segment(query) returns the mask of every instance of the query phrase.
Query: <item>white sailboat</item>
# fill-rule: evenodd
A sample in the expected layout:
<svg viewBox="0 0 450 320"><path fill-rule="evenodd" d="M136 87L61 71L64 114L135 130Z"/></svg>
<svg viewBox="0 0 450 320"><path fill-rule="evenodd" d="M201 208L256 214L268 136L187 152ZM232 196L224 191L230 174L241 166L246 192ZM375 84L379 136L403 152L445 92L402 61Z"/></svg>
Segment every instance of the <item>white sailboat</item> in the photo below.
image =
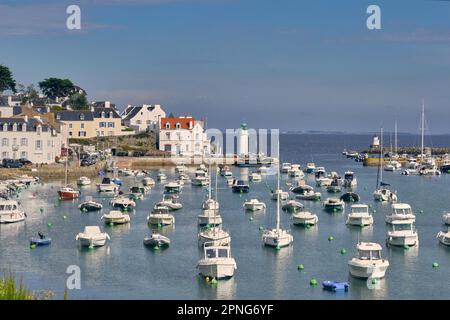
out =
<svg viewBox="0 0 450 320"><path fill-rule="evenodd" d="M383 172L382 167L383 169L383 162L384 158L383 149L383 128L381 128L380 145L379 165L378 166L377 180L376 189L373 194L374 198L374 200L379 201L390 201L394 202L398 200L396 194L387 188L386 187L382 187L383 183L382 180Z"/></svg>
<svg viewBox="0 0 450 320"><path fill-rule="evenodd" d="M277 193L277 201L276 224L276 229L267 229L263 232L262 239L264 245L278 248L289 246L293 241L293 236L286 230L280 229L280 192ZM280 168L278 168L277 173L277 190L280 190ZM278 142L278 158L279 156L279 140ZM279 161L278 164L279 167Z"/></svg>
<svg viewBox="0 0 450 320"><path fill-rule="evenodd" d="M199 241L199 245L202 246L208 245L213 246L228 246L231 242L231 238L228 232L221 227L221 223L217 224L215 223L217 222L216 218L218 215L218 211L219 207L217 197L217 187L218 175L218 171L216 168L215 187L215 199L216 206L212 209L205 209L208 210L212 210L214 215L213 216L213 223L214 227L205 229L198 234ZM208 200L211 200L211 188L209 188L209 196L210 196ZM222 222L220 215L220 222ZM202 205L205 207L205 204Z"/></svg>

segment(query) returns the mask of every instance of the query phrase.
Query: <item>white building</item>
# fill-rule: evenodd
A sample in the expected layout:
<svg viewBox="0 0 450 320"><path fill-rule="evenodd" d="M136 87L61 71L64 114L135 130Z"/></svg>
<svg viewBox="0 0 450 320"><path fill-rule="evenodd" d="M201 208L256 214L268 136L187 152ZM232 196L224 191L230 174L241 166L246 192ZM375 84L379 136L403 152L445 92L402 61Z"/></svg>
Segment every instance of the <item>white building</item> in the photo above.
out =
<svg viewBox="0 0 450 320"><path fill-rule="evenodd" d="M178 117L168 117L161 118L159 141L159 149L165 151L169 152L173 155L194 156L199 156L210 152L210 146L204 126L204 121L199 121L190 116L182 116Z"/></svg>
<svg viewBox="0 0 450 320"><path fill-rule="evenodd" d="M125 110L122 115L122 123L123 125L134 129L138 132L152 131L157 132L159 128L160 120L166 116L165 112L160 105L147 105L145 104L141 106L128 106Z"/></svg>
<svg viewBox="0 0 450 320"><path fill-rule="evenodd" d="M26 115L20 117L0 118L0 159L14 159L25 158L35 163L55 163L55 157L60 156L61 152L61 148L63 141L62 135L48 122L38 116L31 118Z"/></svg>

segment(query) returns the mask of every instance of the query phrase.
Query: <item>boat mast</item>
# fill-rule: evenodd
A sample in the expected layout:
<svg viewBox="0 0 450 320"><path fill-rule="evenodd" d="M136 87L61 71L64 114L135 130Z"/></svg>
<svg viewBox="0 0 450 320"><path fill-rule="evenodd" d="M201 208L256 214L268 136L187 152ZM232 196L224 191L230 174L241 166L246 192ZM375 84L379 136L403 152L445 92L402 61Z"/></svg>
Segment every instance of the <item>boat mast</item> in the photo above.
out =
<svg viewBox="0 0 450 320"><path fill-rule="evenodd" d="M67 150L66 160L65 167L65 179L64 186L67 186L68 180L67 182L68 178L68 169L69 155L69 151Z"/></svg>
<svg viewBox="0 0 450 320"><path fill-rule="evenodd" d="M422 159L424 151L424 110L425 106L424 104L424 100L422 100L422 107L421 124L421 159Z"/></svg>
<svg viewBox="0 0 450 320"><path fill-rule="evenodd" d="M280 227L280 155L279 140L278 138L277 154L278 158L277 177L277 209L276 226L276 230L278 231Z"/></svg>
<svg viewBox="0 0 450 320"><path fill-rule="evenodd" d="M394 130L395 132L395 136L394 140L395 138L394 144L395 150L395 154L397 154L398 143L397 136L397 120L395 120L395 126Z"/></svg>
<svg viewBox="0 0 450 320"><path fill-rule="evenodd" d="M383 179L383 173L382 175L383 169L383 163L384 159L383 148L383 127L381 127L380 134L381 134L380 141L380 185Z"/></svg>
<svg viewBox="0 0 450 320"><path fill-rule="evenodd" d="M209 173L208 171L209 175L209 181L208 185L209 183L208 192L208 199L211 199L212 195L211 197L211 161L209 161L209 171L208 169Z"/></svg>

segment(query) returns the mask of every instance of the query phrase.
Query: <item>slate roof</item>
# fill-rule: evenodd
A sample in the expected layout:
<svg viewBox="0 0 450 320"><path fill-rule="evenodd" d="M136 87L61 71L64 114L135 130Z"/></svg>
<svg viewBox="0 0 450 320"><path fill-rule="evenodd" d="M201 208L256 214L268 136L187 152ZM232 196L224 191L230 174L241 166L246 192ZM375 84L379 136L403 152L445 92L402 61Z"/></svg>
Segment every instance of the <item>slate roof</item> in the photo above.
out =
<svg viewBox="0 0 450 320"><path fill-rule="evenodd" d="M117 111L112 108L94 108L93 115L94 118L101 118L101 113L104 112L105 114L105 118L109 118L110 117L109 115L112 111L113 115L113 118L121 118Z"/></svg>
<svg viewBox="0 0 450 320"><path fill-rule="evenodd" d="M55 117L57 120L66 121L91 121L94 119L93 114L91 111L69 111L63 110L65 111L59 111L55 112ZM81 117L82 113L84 116L83 120Z"/></svg>
<svg viewBox="0 0 450 320"><path fill-rule="evenodd" d="M133 106L135 107L131 107L129 111L127 110L128 108L125 110L126 114L123 120L130 120L136 116L144 107L145 106ZM155 108L155 106L153 105L146 107L148 111L152 112Z"/></svg>
<svg viewBox="0 0 450 320"><path fill-rule="evenodd" d="M0 132L4 131L4 126L6 123L7 127L7 131L13 131L13 124L16 123L17 125L17 131L21 131L22 127L22 126L25 122L25 118L0 118ZM36 131L37 126L40 124L43 132L45 132L49 131L50 127L50 126L37 119L33 118L28 118L28 119L27 123L26 121L27 131Z"/></svg>

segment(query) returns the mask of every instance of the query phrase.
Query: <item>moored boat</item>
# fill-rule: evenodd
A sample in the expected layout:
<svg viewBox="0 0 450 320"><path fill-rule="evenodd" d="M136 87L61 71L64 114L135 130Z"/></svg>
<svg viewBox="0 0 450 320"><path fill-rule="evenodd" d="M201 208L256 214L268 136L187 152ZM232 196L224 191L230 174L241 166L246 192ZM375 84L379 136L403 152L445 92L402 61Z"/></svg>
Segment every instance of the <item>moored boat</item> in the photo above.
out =
<svg viewBox="0 0 450 320"><path fill-rule="evenodd" d="M293 224L296 225L310 226L315 225L318 223L318 216L308 211L299 211L301 212L297 212L292 215Z"/></svg>
<svg viewBox="0 0 450 320"><path fill-rule="evenodd" d="M26 217L26 213L20 208L19 204L16 200L12 200L0 199L0 223L13 223L17 222L24 221Z"/></svg>
<svg viewBox="0 0 450 320"><path fill-rule="evenodd" d="M101 217L105 222L105 224L110 224L114 225L121 224L125 224L130 222L130 216L127 214L120 211L115 210L111 210L110 212L101 216Z"/></svg>
<svg viewBox="0 0 450 320"><path fill-rule="evenodd" d="M264 210L266 207L265 203L260 201L257 199L251 199L244 202L243 206L246 211L257 211Z"/></svg>
<svg viewBox="0 0 450 320"><path fill-rule="evenodd" d="M80 233L76 236L76 240L78 241L81 246L92 247L96 247L105 245L107 239L110 239L109 235L105 232L101 232L100 228L97 226L85 226L84 231Z"/></svg>
<svg viewBox="0 0 450 320"><path fill-rule="evenodd" d="M350 273L353 277L366 279L367 278L377 279L384 278L387 270L389 266L388 260L382 258L381 254L382 248L379 244L375 243L366 242L362 242L357 244L358 255L350 260L348 263Z"/></svg>

